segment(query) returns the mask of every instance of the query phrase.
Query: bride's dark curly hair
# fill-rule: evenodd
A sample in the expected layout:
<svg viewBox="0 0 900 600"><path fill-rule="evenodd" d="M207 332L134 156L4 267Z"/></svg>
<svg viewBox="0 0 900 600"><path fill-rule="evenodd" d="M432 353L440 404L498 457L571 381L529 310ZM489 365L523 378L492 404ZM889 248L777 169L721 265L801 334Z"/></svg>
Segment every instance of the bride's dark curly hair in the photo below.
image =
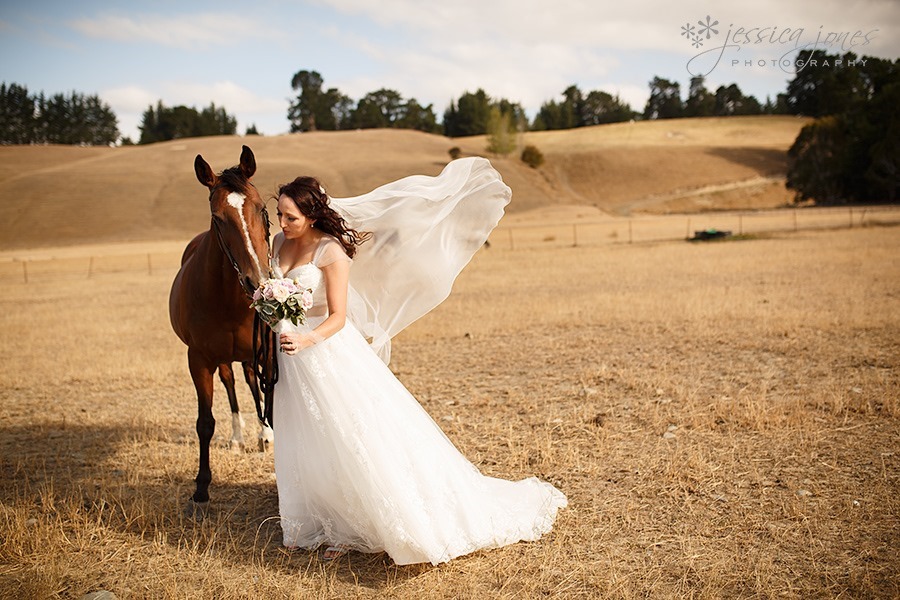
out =
<svg viewBox="0 0 900 600"><path fill-rule="evenodd" d="M352 258L356 252L356 247L370 238L372 233L366 232L360 232L350 227L339 213L329 206L329 199L319 181L313 177L306 176L297 178L291 182L280 186L276 198L284 195L292 199L300 212L309 219L313 220L313 227L336 238L340 242L348 256Z"/></svg>

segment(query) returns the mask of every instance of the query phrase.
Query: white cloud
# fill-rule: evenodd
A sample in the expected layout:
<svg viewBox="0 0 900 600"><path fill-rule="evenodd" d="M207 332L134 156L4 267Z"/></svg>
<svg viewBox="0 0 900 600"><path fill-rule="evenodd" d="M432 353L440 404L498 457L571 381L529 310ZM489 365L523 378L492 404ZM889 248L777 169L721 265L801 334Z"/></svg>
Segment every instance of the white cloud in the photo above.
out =
<svg viewBox="0 0 900 600"><path fill-rule="evenodd" d="M124 87L106 90L100 93L101 98L111 106L116 113L123 112L136 112L141 113L149 106L155 104L159 98L151 92L143 88L136 86L128 86Z"/></svg>
<svg viewBox="0 0 900 600"><path fill-rule="evenodd" d="M166 82L160 85L161 93L152 92L139 86L128 86L104 91L99 95L117 112L142 113L150 106L160 101L166 106L185 105L201 109L212 103L224 108L230 113L250 113L263 114L270 113L285 114L287 110L287 100L275 99L260 96L230 81L222 81L209 84Z"/></svg>
<svg viewBox="0 0 900 600"><path fill-rule="evenodd" d="M273 35L270 29L245 15L204 13L206 14L165 16L153 15L141 15L130 17L111 15L104 15L93 18L82 18L69 22L71 27L89 37L111 40L121 42L149 42L165 46L180 48L192 48L217 45L233 44L235 39L258 38L270 39Z"/></svg>
<svg viewBox="0 0 900 600"><path fill-rule="evenodd" d="M322 33L330 39L335 44L355 49L370 58L377 60L386 59L385 50L378 45L373 43L368 39L349 31L331 25L323 28Z"/></svg>
<svg viewBox="0 0 900 600"><path fill-rule="evenodd" d="M472 91L480 87L492 95L519 102L525 106L536 107L549 98L555 96L576 80L597 79L607 75L618 62L613 56L578 48L544 44L532 46L516 45L506 49L488 43L449 48L445 57L429 54L402 55L395 58L394 65L397 72L406 74L405 86L420 90L428 96L446 99L457 97L465 90Z"/></svg>
<svg viewBox="0 0 900 600"><path fill-rule="evenodd" d="M335 29L327 34L336 41L355 48L379 65L379 72L337 79L332 83L355 100L378 88L386 87L398 90L406 97L415 97L420 101L434 104L435 111L439 116L452 98L457 98L464 92L481 88L494 97L503 97L529 108L536 108L577 80L596 80L608 77L613 69L620 65L620 58L611 52L556 42L527 43L520 41L503 41L492 38L455 40L442 44L431 41L418 42L415 51L365 38L357 34L343 35Z"/></svg>
<svg viewBox="0 0 900 600"><path fill-rule="evenodd" d="M236 112L275 113L286 114L287 108L287 100L262 97L231 81L221 81L208 84L203 83L167 82L162 85L163 93L163 102L167 105L182 104L199 108L207 106L212 102L232 113Z"/></svg>

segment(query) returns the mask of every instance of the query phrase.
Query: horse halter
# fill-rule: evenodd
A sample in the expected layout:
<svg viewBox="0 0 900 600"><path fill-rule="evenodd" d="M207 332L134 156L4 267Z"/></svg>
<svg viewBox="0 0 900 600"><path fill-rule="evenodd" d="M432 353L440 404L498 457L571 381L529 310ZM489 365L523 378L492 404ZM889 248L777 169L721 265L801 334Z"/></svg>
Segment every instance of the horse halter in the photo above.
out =
<svg viewBox="0 0 900 600"><path fill-rule="evenodd" d="M229 246L226 244L217 219L212 219L213 226L220 249L230 262L238 275L238 282L245 294L251 299L255 290L248 289L243 280L241 270ZM272 257L270 239L270 227L271 223L267 209L263 204L262 214L264 219L267 250L267 264L271 264ZM216 187L210 191L210 199L211 199Z"/></svg>

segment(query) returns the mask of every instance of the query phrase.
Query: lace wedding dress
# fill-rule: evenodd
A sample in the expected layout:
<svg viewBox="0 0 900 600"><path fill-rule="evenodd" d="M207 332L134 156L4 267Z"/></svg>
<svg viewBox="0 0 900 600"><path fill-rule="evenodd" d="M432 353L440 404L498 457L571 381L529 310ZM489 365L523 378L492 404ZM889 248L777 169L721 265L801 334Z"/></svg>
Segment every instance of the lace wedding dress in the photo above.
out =
<svg viewBox="0 0 900 600"><path fill-rule="evenodd" d="M453 161L438 178L410 177L354 199L333 199L332 205L355 225L374 232L374 239L362 245L351 268L350 317L342 330L293 356L279 354L279 377L274 397L275 465L284 545L311 548L324 544L346 545L363 552L386 551L397 565L428 562L435 565L474 551L537 538L551 529L558 509L567 505L566 497L554 487L533 477L515 482L484 476L463 456L386 365L388 337L441 301L449 292L449 285L492 230L509 198L509 191L486 160ZM277 260L281 236L276 236L272 265L276 275L297 278L303 286L313 289L314 301L306 327L315 328L327 315L322 268L338 260L350 261L335 238L323 237L311 262L283 273ZM418 218L430 228L417 236L410 218ZM430 267L416 283L416 265ZM482 218L460 215L479 210ZM390 293L394 283L399 283L399 295ZM378 286L391 296L384 297Z"/></svg>

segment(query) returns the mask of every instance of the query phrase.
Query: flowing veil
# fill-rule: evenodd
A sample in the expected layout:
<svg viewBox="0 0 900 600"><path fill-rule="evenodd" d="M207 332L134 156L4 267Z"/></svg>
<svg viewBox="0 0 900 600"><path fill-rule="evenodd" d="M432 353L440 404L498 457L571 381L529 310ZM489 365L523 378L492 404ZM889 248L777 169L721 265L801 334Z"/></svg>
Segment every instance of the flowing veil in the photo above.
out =
<svg viewBox="0 0 900 600"><path fill-rule="evenodd" d="M354 229L372 233L372 238L358 247L351 270L348 304L348 317L364 336L370 339L372 347L385 363L389 363L391 338L446 299L457 276L486 240L502 216L511 196L511 191L487 159L475 157L451 161L437 177L417 175L386 184L366 194L348 198L331 198L330 203Z"/></svg>

